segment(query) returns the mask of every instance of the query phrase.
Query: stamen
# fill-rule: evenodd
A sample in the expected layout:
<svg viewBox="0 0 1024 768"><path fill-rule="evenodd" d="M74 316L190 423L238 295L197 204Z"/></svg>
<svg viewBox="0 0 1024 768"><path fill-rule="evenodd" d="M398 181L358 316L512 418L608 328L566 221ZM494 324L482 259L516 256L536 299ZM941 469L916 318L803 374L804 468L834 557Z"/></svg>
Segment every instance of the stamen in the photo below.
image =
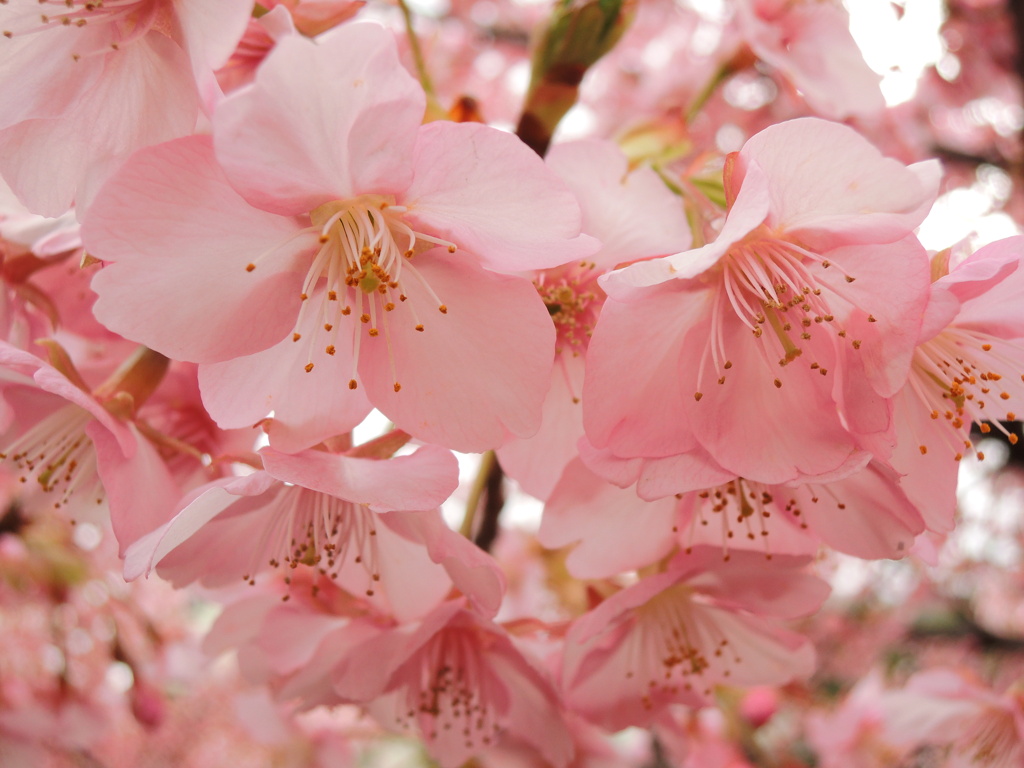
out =
<svg viewBox="0 0 1024 768"><path fill-rule="evenodd" d="M81 496L101 502L104 495L98 474L94 447L84 429L94 418L88 411L69 403L35 424L0 452L0 461L10 460L20 472L19 481L24 484L34 479L44 493L59 493L59 497L53 504L58 509L69 504L80 489L84 491Z"/></svg>
<svg viewBox="0 0 1024 768"><path fill-rule="evenodd" d="M407 208L391 204L390 199L380 195L364 195L350 200L330 202L311 212L312 228L306 231L316 233L319 243L302 283L302 297L319 296L310 312L319 309L317 326L334 335L329 339L312 339L311 346L325 351L337 348L337 328L342 318L354 313L371 337L380 336L382 326L389 337L386 315L407 299L407 288L410 282L437 304L440 313L446 314L449 308L436 294L420 272L407 261L406 254L417 250L417 242L440 245L456 250L453 243L413 230L402 218ZM358 359L361 342L358 327L353 330L354 364ZM306 309L305 304L300 309L295 332L304 321ZM424 325L412 310L415 330L421 331ZM311 356L306 365L315 362ZM355 370L350 381L356 381Z"/></svg>
<svg viewBox="0 0 1024 768"><path fill-rule="evenodd" d="M376 535L376 515L366 507L298 486L282 485L262 512L268 522L262 529L244 579L253 584L253 578L266 564L275 569L284 566L293 569L303 565L317 568L320 573L333 579L337 577L342 565L349 559L363 566L367 573L367 596L374 595L374 583L380 580L380 558Z"/></svg>

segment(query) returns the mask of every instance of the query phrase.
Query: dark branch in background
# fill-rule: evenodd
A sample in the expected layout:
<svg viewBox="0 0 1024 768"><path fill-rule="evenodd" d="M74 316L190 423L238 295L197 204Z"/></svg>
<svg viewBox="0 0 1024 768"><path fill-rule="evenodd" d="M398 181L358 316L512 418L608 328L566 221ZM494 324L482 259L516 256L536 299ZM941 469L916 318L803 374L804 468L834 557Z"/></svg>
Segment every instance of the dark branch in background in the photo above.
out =
<svg viewBox="0 0 1024 768"><path fill-rule="evenodd" d="M482 549L489 552L499 532L499 517L505 502L504 483L504 473L499 463L495 460L489 468L485 483L483 498L483 513L478 529L474 538L474 543Z"/></svg>
<svg viewBox="0 0 1024 768"><path fill-rule="evenodd" d="M21 505L16 501L9 504L0 516L0 535L7 534L18 535L24 527L28 524L28 520L22 513Z"/></svg>
<svg viewBox="0 0 1024 768"><path fill-rule="evenodd" d="M643 765L642 768L671 768L671 764L664 748L661 742L656 735L652 735L651 740L651 760Z"/></svg>
<svg viewBox="0 0 1024 768"><path fill-rule="evenodd" d="M1007 5L1013 22L1015 47L1013 62L1014 71L1017 76L1017 85L1023 102L1024 100L1024 0L1008 0ZM1013 180L1015 184L1024 184L1024 164L1018 164ZM1024 145L1024 128L1017 138L1019 144Z"/></svg>
<svg viewBox="0 0 1024 768"><path fill-rule="evenodd" d="M929 149L929 154L941 160L945 166L953 163L970 165L974 168L984 164L995 166L1007 171L1011 170L1011 164L1003 155L994 149L985 155L969 154L959 150L936 144Z"/></svg>
<svg viewBox="0 0 1024 768"><path fill-rule="evenodd" d="M1014 58L1014 68L1018 78L1018 86L1024 89L1024 0L1009 0L1008 5L1013 18L1016 44L1016 50Z"/></svg>

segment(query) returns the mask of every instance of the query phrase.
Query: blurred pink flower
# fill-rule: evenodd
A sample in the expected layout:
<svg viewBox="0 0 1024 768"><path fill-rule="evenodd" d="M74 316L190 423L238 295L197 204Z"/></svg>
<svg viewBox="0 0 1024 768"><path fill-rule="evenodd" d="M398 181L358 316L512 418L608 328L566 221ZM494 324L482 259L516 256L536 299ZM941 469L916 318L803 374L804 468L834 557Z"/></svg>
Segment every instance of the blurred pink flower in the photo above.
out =
<svg viewBox="0 0 1024 768"><path fill-rule="evenodd" d="M811 107L823 117L839 120L854 116L870 116L882 111L886 106L879 87L882 78L869 68L849 30L849 15L840 2L809 0L739 0L735 4L738 24L741 34L759 58L776 69L798 89Z"/></svg>
<svg viewBox="0 0 1024 768"><path fill-rule="evenodd" d="M953 670L945 669L932 669L914 675L901 690L889 691L883 695L884 737L893 744L911 749L924 744L953 745L949 768L1016 768L1024 763L1024 692L1018 684L1001 695Z"/></svg>
<svg viewBox="0 0 1024 768"><path fill-rule="evenodd" d="M213 84L212 69L225 61L244 30L252 5L244 0L227 0L211 3L200 0L129 0L112 4L79 0L44 0L40 3L13 2L0 5L0 100L5 106L0 122L0 172L30 210L46 216L62 216L74 203L82 211L106 177L136 149L193 132L200 110L200 93Z"/></svg>
<svg viewBox="0 0 1024 768"><path fill-rule="evenodd" d="M667 706L676 702L698 707L711 703L715 685L775 685L812 673L815 653L807 640L779 626L779 619L802 617L816 611L829 592L825 583L800 571L806 558L778 557L768 562L760 553L738 552L726 563L717 549L704 547L676 557L665 572L648 577L610 597L573 623L566 636L561 680L567 704L594 722L615 731L628 725L649 726Z"/></svg>
<svg viewBox="0 0 1024 768"><path fill-rule="evenodd" d="M445 768L454 768L501 739L507 733L518 742L531 745L548 764L560 768L567 764L573 753L572 740L561 713L557 692L543 671L515 645L500 627L465 609L460 600L441 605L419 623L392 629L354 649L336 669L334 677L337 692L347 700L365 702L369 711L385 726L420 735L431 755Z"/></svg>

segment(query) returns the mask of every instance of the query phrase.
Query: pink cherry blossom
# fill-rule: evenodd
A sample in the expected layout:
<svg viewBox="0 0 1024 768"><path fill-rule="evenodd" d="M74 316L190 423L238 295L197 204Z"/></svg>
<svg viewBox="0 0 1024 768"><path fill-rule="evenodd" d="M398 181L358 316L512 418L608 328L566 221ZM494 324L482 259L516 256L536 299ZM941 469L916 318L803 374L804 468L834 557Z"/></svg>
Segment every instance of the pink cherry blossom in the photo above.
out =
<svg viewBox="0 0 1024 768"><path fill-rule="evenodd" d="M424 94L398 62L393 40L380 26L345 25L313 42L297 36L281 40L259 71L254 84L225 98L214 119L214 142L196 136L141 152L105 189L84 227L90 252L110 263L96 279L97 315L108 327L180 358L205 364L200 373L206 404L222 427L241 426L280 408L294 435L287 448L294 451L351 428L368 412L368 400L412 435L462 450L482 450L536 430L551 364L554 330L540 297L526 279L501 273L548 267L587 256L597 245L579 233L579 209L570 192L516 138L481 125L437 123L422 126ZM238 383L268 369L282 371L262 385L251 384L244 400L231 397ZM293 381L319 368L329 368L312 397ZM334 412L317 422L309 410L319 400L331 400ZM173 222L177 216L191 221L187 232ZM157 207L165 213L158 221L147 214ZM196 291L209 291L208 300L196 302Z"/></svg>
<svg viewBox="0 0 1024 768"><path fill-rule="evenodd" d="M986 768L1012 768L1024 762L1024 697L1018 684L1001 695L965 676L949 669L932 669L918 674L911 678L902 690L886 692L883 699L885 739L898 746L911 747L923 744L952 744L951 768L978 766Z"/></svg>
<svg viewBox="0 0 1024 768"><path fill-rule="evenodd" d="M714 548L703 548L688 556L676 556L666 572L651 576L611 596L572 625L566 637L561 681L568 704L591 720L614 730L630 725L649 725L671 702L699 706L709 703L716 684L779 684L810 673L814 666L813 651L807 640L779 626L778 618L795 618L815 611L829 591L823 582L799 572L805 558L777 558L769 563L758 553L739 552L726 564Z"/></svg>
<svg viewBox="0 0 1024 768"><path fill-rule="evenodd" d="M135 149L193 132L199 112L201 90L212 77L212 69L227 58L244 29L251 5L241 0L207 3L197 0L130 0L114 3L54 0L28 3L15 1L0 6L0 97L6 106L0 124L0 172L30 210L46 216L62 216L75 202L82 210L105 178Z"/></svg>
<svg viewBox="0 0 1024 768"><path fill-rule="evenodd" d="M243 598L230 601L204 641L204 651L213 656L229 650L238 652L240 673L251 683L269 686L280 701L300 700L303 708L339 704L342 700L333 689L331 675L334 667L363 642L375 638L394 625L394 620L386 614L375 611L373 606L349 594L325 577L306 571L295 574L295 585L302 589L287 589L289 599L283 602L279 583L263 583Z"/></svg>
<svg viewBox="0 0 1024 768"><path fill-rule="evenodd" d="M726 561L735 550L752 550L770 560L776 555L812 555L823 542L840 551L866 558L899 558L910 552L915 536L925 530L922 516L900 488L897 474L877 461L847 477L827 483L791 486L762 484L734 477L714 486L646 500L638 496L634 488L620 488L602 481L577 461L570 464L548 500L539 533L539 542L553 549L576 543L565 562L569 572L579 578L602 578L648 566L678 548L688 553L705 546L717 547Z"/></svg>
<svg viewBox="0 0 1024 768"><path fill-rule="evenodd" d="M973 449L969 436L971 425L977 423L984 434L995 428L1006 433L999 421L1014 421L1024 409L1024 385L1021 380L1024 358L1020 340L1024 339L1024 320L1019 309L1024 276L1019 267L1024 251L1024 237L1013 237L994 242L982 248L934 282L907 385L896 400L896 414L900 440L890 462L903 476L902 485L925 515L930 529L944 533L953 527L957 462ZM1017 442L1017 435L1008 435L1010 442Z"/></svg>
<svg viewBox="0 0 1024 768"><path fill-rule="evenodd" d="M445 768L454 768L499 741L505 733L530 746L551 766L566 766L572 755L572 740L561 715L557 694L551 681L500 627L467 610L458 600L440 606L418 624L396 628L356 648L335 670L336 690L344 699L363 702L381 723L400 731L419 734L431 755Z"/></svg>
<svg viewBox="0 0 1024 768"><path fill-rule="evenodd" d="M633 265L607 276L601 283L609 294L591 344L584 395L584 416L589 442L619 457L659 458L683 454L757 482L786 483L851 471L865 463L861 446L892 444L889 399L905 381L926 296L929 266L923 249L910 233L934 199L937 167L929 163L909 168L886 158L848 127L804 118L776 125L751 138L727 168L726 189L732 203L718 239L702 248Z"/></svg>
<svg viewBox="0 0 1024 768"><path fill-rule="evenodd" d="M756 55L784 75L800 92L817 114L834 119L871 115L881 112L885 105L879 86L882 78L869 68L849 29L849 14L839 3L780 0L740 0L735 4L739 30Z"/></svg>
<svg viewBox="0 0 1024 768"><path fill-rule="evenodd" d="M835 710L826 712L811 712L807 720L807 735L819 755L823 768L887 768L900 762L908 750L889 743L885 737L886 710L884 697L886 692L880 674L873 670L862 678Z"/></svg>
<svg viewBox="0 0 1024 768"><path fill-rule="evenodd" d="M454 581L486 611L496 613L504 584L488 557L444 525L435 509L456 488L456 462L450 452L436 446L423 446L412 455L380 460L310 450L291 456L266 447L259 452L265 469L246 475L223 478L196 489L184 499L175 517L134 545L126 554L125 576L132 579L156 566L160 574L181 583L198 580L209 586L221 586L244 580L254 584L258 574L272 568L286 568L286 573L306 564L403 620L423 614L449 592Z"/></svg>
<svg viewBox="0 0 1024 768"><path fill-rule="evenodd" d="M602 249L586 260L538 272L534 281L557 328L555 364L550 389L544 402L541 430L530 438L515 440L498 450L502 466L529 493L543 499L549 495L566 464L577 455L576 445L584 433L581 401L586 351L604 299L604 292L598 284L598 277L620 264L667 254L689 246L692 238L679 198L671 192L651 168L641 167L630 171L624 153L611 143L593 140L554 145L545 160L578 197L583 215L583 231L601 241Z"/></svg>
<svg viewBox="0 0 1024 768"><path fill-rule="evenodd" d="M16 466L20 482L43 494L55 509L63 509L68 518L105 522L106 510L123 554L128 545L166 520L179 491L156 449L131 421L131 395L123 392L107 392L103 401L83 388L84 382L75 382L50 365L28 353L0 342L0 364L3 368L0 396L4 404L2 460Z"/></svg>

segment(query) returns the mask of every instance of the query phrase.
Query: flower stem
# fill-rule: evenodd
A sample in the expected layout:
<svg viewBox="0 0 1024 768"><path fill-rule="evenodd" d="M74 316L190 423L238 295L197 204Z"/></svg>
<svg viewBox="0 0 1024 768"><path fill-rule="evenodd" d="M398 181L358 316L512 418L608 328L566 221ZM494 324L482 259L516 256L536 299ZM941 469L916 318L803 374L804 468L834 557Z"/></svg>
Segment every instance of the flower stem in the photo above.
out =
<svg viewBox="0 0 1024 768"><path fill-rule="evenodd" d="M687 110L684 118L687 125L691 124L700 112L710 97L714 94L717 89L734 71L727 65L720 66L709 80L705 84L701 91L697 94Z"/></svg>
<svg viewBox="0 0 1024 768"><path fill-rule="evenodd" d="M414 64L422 87L431 101L436 100L436 94L423 56L418 37L414 31L412 14L405 0L398 0L398 4L403 16Z"/></svg>

